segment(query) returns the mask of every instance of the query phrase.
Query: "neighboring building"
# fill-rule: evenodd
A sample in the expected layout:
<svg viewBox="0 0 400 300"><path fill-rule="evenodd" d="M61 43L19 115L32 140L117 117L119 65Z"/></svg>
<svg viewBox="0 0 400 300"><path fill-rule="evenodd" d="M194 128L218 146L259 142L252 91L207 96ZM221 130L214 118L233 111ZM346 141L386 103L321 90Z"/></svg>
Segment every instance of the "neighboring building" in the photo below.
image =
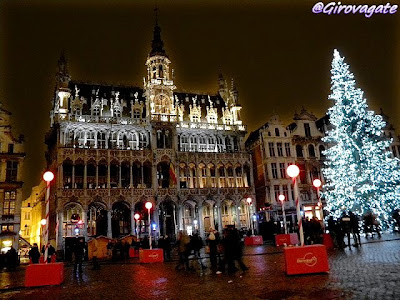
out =
<svg viewBox="0 0 400 300"><path fill-rule="evenodd" d="M7 252L11 245L17 250L19 247L19 238L21 213L22 191L22 166L25 156L23 145L24 140L22 134L18 139L13 136L10 123L11 113L2 108L0 104L0 155L1 159L0 178L0 223L1 227L0 240L0 246L1 252Z"/></svg>
<svg viewBox="0 0 400 300"><path fill-rule="evenodd" d="M199 231L202 236L211 226L221 230L226 224L234 224L238 227L249 227L249 206L245 203L248 197L255 199L251 168L251 157L244 147L245 128L240 118L241 107L238 102L238 94L234 83L229 87L221 74L218 81L219 91L214 95L177 92L172 75L171 62L165 52L160 34L160 27L156 24L150 53L146 59L147 73L143 87L100 85L71 81L64 56L60 58L57 85L51 117L51 128L46 138L48 167L57 175L50 194L50 236L58 239L58 249L68 249L72 237L79 236L88 237L102 235L110 237L117 237L138 232L145 234L148 230L147 211L144 207L146 200L153 203L152 218L154 234L164 234L175 235L178 230ZM133 216L136 211L142 216L137 229ZM59 225L56 237L52 236L58 218Z"/></svg>
<svg viewBox="0 0 400 300"><path fill-rule="evenodd" d="M277 197L282 193L285 197L285 205L287 221L292 224L296 224L296 211L294 197L292 180L286 175L286 170L289 165L295 163L300 168L300 174L298 179L300 195L303 210L306 217L316 216L320 218L320 209L315 189L312 184L313 180L317 178L323 180L321 169L323 158L321 153L325 148L324 144L321 140L324 134L316 127L317 118L313 115L302 108L301 114L294 114L294 122L285 127L278 116L273 116L270 121L257 130L252 132L246 142L247 148L252 152L253 158L254 172L257 201L257 209L264 211L265 208L270 208L267 212L266 220L273 216L281 215L281 204Z"/></svg>
<svg viewBox="0 0 400 300"><path fill-rule="evenodd" d="M254 170L253 168L258 211L265 211L267 221L271 216L281 218L281 204L278 199L279 194L286 195L285 208L288 222L295 224L296 214L293 192L293 184L284 171L288 165L295 163L300 168L299 181L300 198L305 218L315 216L320 219L322 217L316 190L313 186L313 180L317 178L324 182L322 171L324 160L323 152L327 146L322 140L330 126L328 115L319 119L303 108L300 114L294 114L294 122L285 127L278 116L273 116L271 120L255 131L251 132L246 142L246 147L252 152ZM389 122L389 117L380 112L387 124L383 130L385 136L392 138L391 150L392 156L400 158L400 138L396 136L394 127ZM322 200L322 205L326 204Z"/></svg>
<svg viewBox="0 0 400 300"><path fill-rule="evenodd" d="M44 231L44 227L41 223L41 219L45 219L45 204L46 182L42 181L39 185L32 188L31 195L27 199L22 202L21 215L21 237L25 239L30 245L37 243L41 247L43 244L44 237L43 235Z"/></svg>

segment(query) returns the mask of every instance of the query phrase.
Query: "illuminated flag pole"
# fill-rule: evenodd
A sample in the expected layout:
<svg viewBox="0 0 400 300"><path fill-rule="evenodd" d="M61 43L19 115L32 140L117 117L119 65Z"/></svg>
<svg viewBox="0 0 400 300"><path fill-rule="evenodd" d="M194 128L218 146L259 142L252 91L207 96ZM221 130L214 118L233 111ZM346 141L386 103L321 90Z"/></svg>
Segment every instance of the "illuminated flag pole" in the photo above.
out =
<svg viewBox="0 0 400 300"><path fill-rule="evenodd" d="M304 236L302 224L302 218L300 208L300 198L298 186L298 183L296 179L300 172L298 166L294 165L290 165L287 169L287 175L292 178L294 185L294 194L296 206L297 218L299 231L300 239L301 246L304 246Z"/></svg>
<svg viewBox="0 0 400 300"><path fill-rule="evenodd" d="M50 184L53 179L54 179L54 174L50 171L48 171L44 173L43 178L46 182L46 196L45 200L46 210L46 214L45 221L46 219L44 238L45 251L44 256L44 262L47 263L48 250L49 230L49 204L50 188Z"/></svg>

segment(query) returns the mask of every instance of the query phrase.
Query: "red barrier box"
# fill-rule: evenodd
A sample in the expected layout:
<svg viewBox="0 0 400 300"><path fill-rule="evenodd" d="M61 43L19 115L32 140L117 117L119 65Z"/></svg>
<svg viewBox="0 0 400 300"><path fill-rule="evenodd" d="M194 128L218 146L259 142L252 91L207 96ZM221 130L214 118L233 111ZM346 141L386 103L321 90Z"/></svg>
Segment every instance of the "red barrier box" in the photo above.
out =
<svg viewBox="0 0 400 300"><path fill-rule="evenodd" d="M244 239L244 243L246 246L259 245L263 245L263 240L262 236L251 236L249 237L245 237Z"/></svg>
<svg viewBox="0 0 400 300"><path fill-rule="evenodd" d="M285 245L290 245L291 243L290 239L290 235L288 234L277 234L275 237L275 243L277 247L280 246L287 244Z"/></svg>
<svg viewBox="0 0 400 300"><path fill-rule="evenodd" d="M334 248L334 244L332 238L330 234L325 234L327 233L323 234L323 245L324 245L329 249Z"/></svg>
<svg viewBox="0 0 400 300"><path fill-rule="evenodd" d="M133 249L135 248L130 248L129 251L129 257L132 258L139 257L139 250Z"/></svg>
<svg viewBox="0 0 400 300"><path fill-rule="evenodd" d="M329 265L327 255L326 247L323 245L306 245L308 246L294 247L285 247L284 250L286 273L288 275L306 274L313 273L321 273L329 271Z"/></svg>
<svg viewBox="0 0 400 300"><path fill-rule="evenodd" d="M164 261L163 256L163 250L161 249L143 249L139 250L139 262L142 263L147 263L162 262Z"/></svg>
<svg viewBox="0 0 400 300"><path fill-rule="evenodd" d="M290 243L291 245L295 245L299 244L298 235L297 233L292 233L288 234L290 235Z"/></svg>
<svg viewBox="0 0 400 300"><path fill-rule="evenodd" d="M50 285L57 285L61 284L64 280L64 263L51 263L49 264L32 264L27 266L25 276L25 287L43 286Z"/></svg>

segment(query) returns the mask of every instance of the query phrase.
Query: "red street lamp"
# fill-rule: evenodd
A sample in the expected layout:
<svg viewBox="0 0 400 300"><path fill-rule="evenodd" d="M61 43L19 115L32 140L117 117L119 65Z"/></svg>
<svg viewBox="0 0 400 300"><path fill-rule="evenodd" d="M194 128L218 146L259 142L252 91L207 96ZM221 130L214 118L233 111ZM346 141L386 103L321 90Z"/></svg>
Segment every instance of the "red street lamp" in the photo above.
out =
<svg viewBox="0 0 400 300"><path fill-rule="evenodd" d="M286 220L285 211L284 207L285 195L281 194L278 197L278 198L281 202L282 206L282 211L283 219L285 234L287 234L287 227Z"/></svg>
<svg viewBox="0 0 400 300"><path fill-rule="evenodd" d="M136 221L136 228L137 240L138 242L139 236L139 228L138 224L140 217L141 216L137 213L134 214L134 218Z"/></svg>
<svg viewBox="0 0 400 300"><path fill-rule="evenodd" d="M321 180L317 178L313 180L313 186L316 188L317 192L318 205L320 209L320 212L321 220L323 220L323 215L322 202L320 197L320 193L319 191L322 184Z"/></svg>
<svg viewBox="0 0 400 300"><path fill-rule="evenodd" d="M293 164L293 165L288 166L287 171L287 175L292 178L294 185L294 194L296 206L297 216L298 225L300 237L301 246L305 245L304 244L304 236L302 224L302 217L300 211L300 200L299 195L298 184L296 179L300 172L300 170L298 166Z"/></svg>
<svg viewBox="0 0 400 300"><path fill-rule="evenodd" d="M46 198L45 196L46 212L45 219L41 220L46 222L41 222L42 225L45 226L44 237L44 243L45 247L44 260L47 264L48 249L48 245L49 219L49 204L50 188L50 184L51 182L54 178L54 174L50 171L46 171L43 175L43 180L46 181Z"/></svg>
<svg viewBox="0 0 400 300"><path fill-rule="evenodd" d="M145 206L148 211L148 218L149 234L149 245L150 249L152 249L152 245L151 230L151 226L150 211L153 205L152 204L149 200L148 202L146 202Z"/></svg>

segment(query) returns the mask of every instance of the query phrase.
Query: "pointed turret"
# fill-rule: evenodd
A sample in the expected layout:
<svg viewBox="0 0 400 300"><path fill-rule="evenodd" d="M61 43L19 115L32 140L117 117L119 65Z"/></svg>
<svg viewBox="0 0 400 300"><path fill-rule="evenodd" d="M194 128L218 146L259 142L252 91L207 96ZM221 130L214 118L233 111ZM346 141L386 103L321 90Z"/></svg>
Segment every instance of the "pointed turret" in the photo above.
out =
<svg viewBox="0 0 400 300"><path fill-rule="evenodd" d="M152 48L150 53L149 56L159 55L166 56L166 54L164 48L164 44L161 38L161 29L159 25L158 24L158 19L157 8L155 8L155 24L153 33Z"/></svg>
<svg viewBox="0 0 400 300"><path fill-rule="evenodd" d="M70 82L71 78L69 74L68 67L67 59L66 59L64 51L63 50L58 61L58 71L56 75L57 83L57 88L68 88L69 80Z"/></svg>
<svg viewBox="0 0 400 300"><path fill-rule="evenodd" d="M235 83L234 79L232 77L231 84L230 95L232 99L232 105L237 105L238 103L238 93Z"/></svg>

